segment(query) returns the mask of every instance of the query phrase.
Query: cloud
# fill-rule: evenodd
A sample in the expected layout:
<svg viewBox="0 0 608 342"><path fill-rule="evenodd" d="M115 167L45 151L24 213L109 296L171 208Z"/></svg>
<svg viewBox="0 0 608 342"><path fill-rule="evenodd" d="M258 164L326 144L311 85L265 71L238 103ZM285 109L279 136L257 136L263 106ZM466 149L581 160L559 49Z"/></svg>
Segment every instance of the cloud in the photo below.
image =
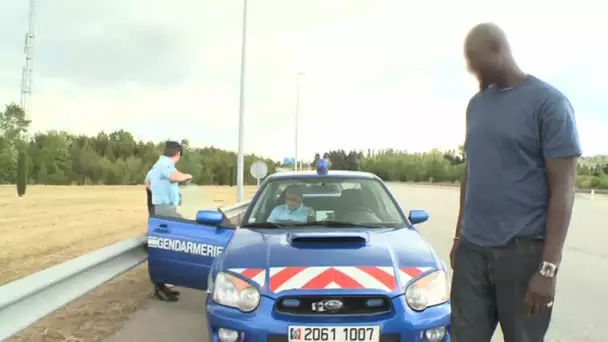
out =
<svg viewBox="0 0 608 342"><path fill-rule="evenodd" d="M608 132L608 122L594 119L589 116L579 112L577 115L577 125L579 132L579 137L584 155L588 156L607 153L606 148L606 132Z"/></svg>
<svg viewBox="0 0 608 342"><path fill-rule="evenodd" d="M103 33L99 32L86 33L82 31L68 37L43 42L38 49L40 77L65 79L81 86L106 87L131 83L143 84L156 87L166 87L179 82L187 78L188 70L180 61L179 55L184 53L178 41L168 33L157 27L132 27L128 25L116 24L104 28ZM69 51L69 53L57 53L57 51Z"/></svg>
<svg viewBox="0 0 608 342"><path fill-rule="evenodd" d="M477 84L465 71L461 42L469 29L481 21L495 21L506 30L518 61L525 70L552 83L569 97L575 106L585 153L608 153L601 139L608 121L608 103L601 88L608 72L604 65L608 52L598 44L608 26L600 17L600 5L587 0L571 3L515 0L504 6L481 0L435 3L415 3L393 0L258 0L249 2L246 67L245 108L245 150L278 158L294 154L297 72L306 72L300 79L299 156L311 157L315 152L335 148L402 148L417 151L434 147L451 148L461 143L464 132L464 109ZM39 3L32 119L36 130L61 129L85 133L124 128L144 139L188 138L192 143L236 149L239 106L242 0L177 0L170 2L155 0L57 0ZM0 101L7 102L18 99L28 3L11 0L0 2L0 20L4 24L0 36Z"/></svg>

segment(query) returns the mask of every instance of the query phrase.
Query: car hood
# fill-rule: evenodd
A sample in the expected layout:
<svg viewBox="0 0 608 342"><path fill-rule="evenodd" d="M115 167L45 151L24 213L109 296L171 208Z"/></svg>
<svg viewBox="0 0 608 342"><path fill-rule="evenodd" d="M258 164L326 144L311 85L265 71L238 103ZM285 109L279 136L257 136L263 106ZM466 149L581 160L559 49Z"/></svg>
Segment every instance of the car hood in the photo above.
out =
<svg viewBox="0 0 608 342"><path fill-rule="evenodd" d="M308 294L325 293L329 290L334 294L344 293L355 294L380 294L395 295L403 293L404 286L420 276L443 266L432 249L416 230L409 228L394 229L374 228L366 229L322 228L288 229L238 229L222 256L218 265L219 270L235 273L258 285L263 295L273 297L296 294L304 292Z"/></svg>

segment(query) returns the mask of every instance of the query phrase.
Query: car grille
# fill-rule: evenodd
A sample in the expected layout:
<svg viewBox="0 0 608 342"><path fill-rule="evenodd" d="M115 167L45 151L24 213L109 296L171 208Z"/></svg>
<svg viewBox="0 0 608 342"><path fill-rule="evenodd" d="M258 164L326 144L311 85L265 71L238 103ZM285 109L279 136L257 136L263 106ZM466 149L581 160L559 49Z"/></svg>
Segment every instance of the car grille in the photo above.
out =
<svg viewBox="0 0 608 342"><path fill-rule="evenodd" d="M392 308L391 300L385 296L378 296L361 295L359 296L290 296L282 297L275 303L275 311L282 314L299 315L329 315L333 316L346 315L375 315L390 312ZM342 304L342 308L335 310L329 308L319 309L320 303L326 303L332 300L339 300Z"/></svg>
<svg viewBox="0 0 608 342"><path fill-rule="evenodd" d="M289 341L288 336L287 334L268 334L267 337L267 342L287 342ZM380 342L400 342L400 335L397 333L389 333L387 334L381 334L380 337Z"/></svg>

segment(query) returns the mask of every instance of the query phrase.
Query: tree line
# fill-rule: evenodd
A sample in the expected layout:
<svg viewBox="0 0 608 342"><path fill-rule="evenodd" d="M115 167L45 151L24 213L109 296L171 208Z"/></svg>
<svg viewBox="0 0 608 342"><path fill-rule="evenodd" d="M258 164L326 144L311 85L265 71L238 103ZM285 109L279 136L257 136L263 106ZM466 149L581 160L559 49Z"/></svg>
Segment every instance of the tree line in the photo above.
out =
<svg viewBox="0 0 608 342"><path fill-rule="evenodd" d="M137 141L131 133L121 130L109 133L101 132L94 136L76 135L60 131L50 131L28 135L29 123L22 108L11 103L0 114L0 184L12 184L17 182L20 171L24 182L31 184L76 185L133 185L143 183L146 173L162 153L164 142ZM329 158L332 169L371 171L386 181L423 182L457 182L462 175L466 161L461 147L451 151L432 150L426 153L410 153L406 151L390 149L384 150L351 151L335 150L315 155L310 164L314 168L315 163L321 156ZM193 174L193 182L202 185L234 185L236 180L236 153L213 147L194 147L186 140L181 140L185 154L178 163L179 169ZM584 188L608 188L608 159L604 157L584 158L579 166L578 186ZM250 154L245 156L245 184L256 184L256 180L249 174L249 167L255 160L263 160L268 166L270 174L280 167L290 167L264 157Z"/></svg>
<svg viewBox="0 0 608 342"><path fill-rule="evenodd" d="M142 184L148 171L161 155L164 148L164 142L137 141L131 133L121 130L109 133L101 132L94 136L76 135L60 131L50 131L27 136L28 129L30 122L25 118L25 114L17 105L11 104L0 114L0 184L15 183L18 175L18 157L20 151L25 151L26 159L28 184L77 185L129 185ZM194 183L204 185L234 185L236 178L236 153L213 147L198 148L191 146L188 140L182 140L183 156L177 165L180 170L192 173ZM267 158L250 154L245 156L245 166L247 170L254 161L261 160L267 163L270 173L274 171L278 164ZM256 184L256 180L247 171L244 178L245 184Z"/></svg>
<svg viewBox="0 0 608 342"><path fill-rule="evenodd" d="M411 153L403 150L389 149L384 150L352 151L337 150L326 152L322 156L329 159L331 163L331 168L335 169L368 171L377 175L386 181L417 182L433 182L450 183L459 182L464 172L466 160L462 145L458 149L443 151L436 149L429 152L419 153ZM580 158L577 175L577 187L585 189L608 189L608 156L596 156ZM315 161L320 158L322 154L315 154Z"/></svg>

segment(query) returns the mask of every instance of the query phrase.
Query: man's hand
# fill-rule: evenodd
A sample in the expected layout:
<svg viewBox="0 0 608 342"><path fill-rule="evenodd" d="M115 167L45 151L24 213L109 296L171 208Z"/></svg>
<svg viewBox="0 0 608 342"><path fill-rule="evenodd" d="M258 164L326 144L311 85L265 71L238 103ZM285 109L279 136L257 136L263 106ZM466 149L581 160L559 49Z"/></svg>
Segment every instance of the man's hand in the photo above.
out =
<svg viewBox="0 0 608 342"><path fill-rule="evenodd" d="M529 316L534 316L540 313L544 310L547 310L551 308L553 304L553 299L555 294L556 284L556 277L551 278L542 276L540 272L536 272L532 277L529 283L527 292L524 301L526 312Z"/></svg>
<svg viewBox="0 0 608 342"><path fill-rule="evenodd" d="M193 178L192 174L186 173L184 173L184 181L187 181L192 179Z"/></svg>
<svg viewBox="0 0 608 342"><path fill-rule="evenodd" d="M455 238L450 252L450 264L452 269L454 269L454 265L455 255L460 243L460 242L459 238Z"/></svg>

